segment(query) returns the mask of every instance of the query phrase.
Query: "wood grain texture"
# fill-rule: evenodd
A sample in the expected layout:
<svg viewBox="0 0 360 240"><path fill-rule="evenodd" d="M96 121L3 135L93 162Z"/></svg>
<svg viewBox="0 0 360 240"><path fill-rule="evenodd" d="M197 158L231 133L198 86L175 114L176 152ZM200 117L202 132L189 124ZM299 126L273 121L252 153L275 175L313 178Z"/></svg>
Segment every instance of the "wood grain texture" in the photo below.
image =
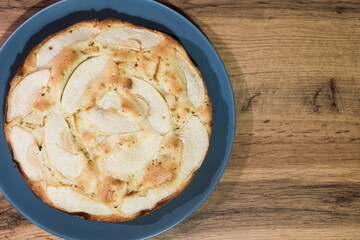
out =
<svg viewBox="0 0 360 240"><path fill-rule="evenodd" d="M324 0L264 0L260 1L216 0L161 0L189 18L205 33L219 53L229 73L235 94L237 115L237 127L233 152L224 176L208 200L185 221L155 239L360 239L360 45L360 2L353 0L340 1ZM13 209L4 198L0 196L0 239L57 239L29 222ZM18 1L0 0L0 46L24 20L55 1L24 0Z"/></svg>

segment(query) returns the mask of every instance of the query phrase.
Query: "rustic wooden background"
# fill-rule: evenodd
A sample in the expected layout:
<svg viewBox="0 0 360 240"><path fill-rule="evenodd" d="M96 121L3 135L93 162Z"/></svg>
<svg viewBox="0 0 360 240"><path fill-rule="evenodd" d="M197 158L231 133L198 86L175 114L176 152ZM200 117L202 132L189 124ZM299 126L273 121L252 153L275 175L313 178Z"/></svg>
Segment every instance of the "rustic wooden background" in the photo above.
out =
<svg viewBox="0 0 360 240"><path fill-rule="evenodd" d="M194 214L181 224L156 238L161 239L360 239L360 39L360 2L356 0L337 1L327 0L264 0L260 1L250 0L161 0L184 14L199 26L216 48L225 64L231 79L236 100L237 120L236 138L232 155L224 175L212 195ZM0 239L58 239L29 222L12 208L5 198L0 195ZM0 0L0 46L18 26L35 13L56 1L22 0Z"/></svg>

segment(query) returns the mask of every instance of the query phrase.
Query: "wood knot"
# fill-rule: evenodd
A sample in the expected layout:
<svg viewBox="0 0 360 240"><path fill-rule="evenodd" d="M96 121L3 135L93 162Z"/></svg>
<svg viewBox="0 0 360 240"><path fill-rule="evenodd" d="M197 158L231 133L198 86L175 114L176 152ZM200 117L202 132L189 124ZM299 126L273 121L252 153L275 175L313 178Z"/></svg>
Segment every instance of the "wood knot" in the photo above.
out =
<svg viewBox="0 0 360 240"><path fill-rule="evenodd" d="M335 9L335 10L338 14L342 14L345 10L345 7L340 6L336 6Z"/></svg>

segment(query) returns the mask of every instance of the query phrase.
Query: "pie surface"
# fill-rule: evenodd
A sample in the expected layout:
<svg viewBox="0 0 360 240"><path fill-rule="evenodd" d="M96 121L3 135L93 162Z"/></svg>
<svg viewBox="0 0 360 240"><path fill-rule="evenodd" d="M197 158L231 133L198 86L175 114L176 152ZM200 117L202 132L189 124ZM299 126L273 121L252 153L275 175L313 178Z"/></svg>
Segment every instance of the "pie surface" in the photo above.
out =
<svg viewBox="0 0 360 240"><path fill-rule="evenodd" d="M102 21L92 20L78 23L49 37L32 50L12 81L7 100L4 121L4 132L14 159L32 191L42 200L54 208L92 220L114 222L127 221L153 211L172 199L185 189L201 165L208 150L212 119L211 101L208 96L206 86L199 71L192 62L183 48L178 42L166 34L113 19L107 19Z"/></svg>

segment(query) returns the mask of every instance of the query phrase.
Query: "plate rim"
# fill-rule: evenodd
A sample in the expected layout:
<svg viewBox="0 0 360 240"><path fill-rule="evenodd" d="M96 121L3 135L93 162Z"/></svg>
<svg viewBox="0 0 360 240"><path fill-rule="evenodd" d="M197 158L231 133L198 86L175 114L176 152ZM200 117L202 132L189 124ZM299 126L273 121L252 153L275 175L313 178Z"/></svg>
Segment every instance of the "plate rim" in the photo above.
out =
<svg viewBox="0 0 360 240"><path fill-rule="evenodd" d="M195 30L213 52L217 59L226 78L221 80L228 85L227 88L231 89L229 99L230 99L229 112L231 112L232 118L229 114L229 124L232 128L228 135L231 139L231 143L224 155L225 157L221 160L225 162L222 164L219 172L215 177L215 184L212 185L197 204L191 206L191 210L186 213L183 217L177 218L175 222L164 228L159 231L154 231L154 233L145 237L147 239L156 236L165 232L176 226L185 220L192 214L208 199L215 189L224 173L225 170L230 159L234 143L236 128L236 112L234 94L229 75L221 58L215 48L207 37L188 17L183 15L172 8L171 7L159 2L150 0L140 0L149 4L153 4L157 7L161 8L165 11L169 11L177 17L184 21ZM63 0L47 6L31 16L13 31L9 37L4 42L0 49L0 54L2 53L17 32L32 21L51 9L58 8L62 5L68 2L72 4L76 4L76 1L70 0ZM46 231L56 236L61 237L66 239L71 238L76 239L74 238L53 230L45 225L40 223L34 218L27 214L21 209L11 200L0 184L0 191L10 204L22 215L33 224ZM8 90L4 93L7 94Z"/></svg>

